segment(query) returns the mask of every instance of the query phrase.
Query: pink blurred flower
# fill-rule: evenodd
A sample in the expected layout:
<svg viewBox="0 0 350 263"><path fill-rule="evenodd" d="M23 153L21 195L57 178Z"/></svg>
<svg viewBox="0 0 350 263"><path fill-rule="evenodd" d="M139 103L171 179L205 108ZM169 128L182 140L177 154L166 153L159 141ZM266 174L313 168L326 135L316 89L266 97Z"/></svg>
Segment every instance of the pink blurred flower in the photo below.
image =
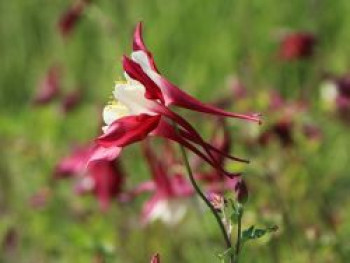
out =
<svg viewBox="0 0 350 263"><path fill-rule="evenodd" d="M2 248L3 252L10 253L14 252L16 249L18 245L19 239L18 233L15 228L10 227L6 232L2 241Z"/></svg>
<svg viewBox="0 0 350 263"><path fill-rule="evenodd" d="M65 95L62 99L61 107L62 107L63 112L67 113L68 112L73 110L80 102L82 98L82 92L79 90L75 90Z"/></svg>
<svg viewBox="0 0 350 263"><path fill-rule="evenodd" d="M280 46L279 53L279 57L283 60L295 60L297 59L308 58L312 56L314 51L314 47L316 43L316 37L310 33L304 32L295 32L297 33L292 33L285 36L282 40Z"/></svg>
<svg viewBox="0 0 350 263"><path fill-rule="evenodd" d="M226 95L220 98L213 103L215 105L219 107L226 108L227 108L236 103L240 100L247 98L248 94L245 86L241 81L241 80L234 76L229 76L227 80L228 92Z"/></svg>
<svg viewBox="0 0 350 263"><path fill-rule="evenodd" d="M209 195L207 197L208 200L216 210L220 212L223 211L225 204L225 199L221 194L213 193L209 193Z"/></svg>
<svg viewBox="0 0 350 263"><path fill-rule="evenodd" d="M37 104L44 104L48 103L54 99L59 94L60 90L60 69L57 65L53 65L55 66L50 67L44 78L40 81L36 94L34 98L34 103Z"/></svg>
<svg viewBox="0 0 350 263"><path fill-rule="evenodd" d="M133 51L130 58L124 56L123 61L123 65L126 81L117 83L113 94L115 99L104 110L103 115L106 126L103 128L104 134L97 139L97 145L94 154L90 157L90 162L106 159L110 160L118 157L123 147L144 139L148 136L157 136L169 139L178 142L202 158L208 163L230 177L236 176L226 171L217 163L213 157L213 152L221 154L216 148L205 142L195 129L184 118L169 109L171 105L213 115L236 118L260 122L259 118L256 114L246 115L231 113L203 103L189 95L171 83L164 77L159 72L156 66L152 55L147 49L143 41L141 24L138 24L134 34ZM173 122L179 127L178 132L174 129ZM235 158L230 156L231 160Z"/></svg>
<svg viewBox="0 0 350 263"><path fill-rule="evenodd" d="M344 120L349 122L350 120L350 75L346 75L342 77L337 79L336 82L337 87L338 91L338 95L336 99L336 103L339 113L340 117Z"/></svg>
<svg viewBox="0 0 350 263"><path fill-rule="evenodd" d="M86 164L93 148L93 147L89 145L87 146L79 147L73 150L72 154L64 158L57 164L54 175L55 178L60 178L75 177L77 181L76 187L76 191L78 194L91 193L98 199L101 209L105 211L108 207L111 200L123 195L122 191L124 183L124 174L118 162L108 161L102 161L94 163L86 168Z"/></svg>
<svg viewBox="0 0 350 263"><path fill-rule="evenodd" d="M245 98L247 95L247 91L245 86L241 81L241 80L236 77L231 77L229 80L229 86L233 94L233 99L235 100L239 100Z"/></svg>
<svg viewBox="0 0 350 263"><path fill-rule="evenodd" d="M54 177L57 178L61 178L84 175L86 172L86 163L92 150L92 146L80 146L74 148L69 156L67 156L60 160L56 166L55 169Z"/></svg>
<svg viewBox="0 0 350 263"><path fill-rule="evenodd" d="M271 90L269 95L270 99L270 104L269 106L271 110L277 110L282 109L286 106L286 102L279 92L275 90Z"/></svg>
<svg viewBox="0 0 350 263"><path fill-rule="evenodd" d="M341 93L341 96L345 97L350 99L350 75L346 75L337 79L336 78L336 82L339 92L340 95Z"/></svg>
<svg viewBox="0 0 350 263"><path fill-rule="evenodd" d="M350 122L350 75L345 75L340 77L331 77L327 80L321 86L321 98L326 107L336 111L341 119L347 123Z"/></svg>
<svg viewBox="0 0 350 263"><path fill-rule="evenodd" d="M62 36L66 37L67 36L71 33L74 28L81 17L85 8L89 1L85 0L77 0L74 4L67 9L60 17L58 23L58 28Z"/></svg>
<svg viewBox="0 0 350 263"><path fill-rule="evenodd" d="M30 197L29 202L30 206L35 209L40 209L44 208L47 204L51 195L51 190L47 187L43 187L36 193Z"/></svg>
<svg viewBox="0 0 350 263"><path fill-rule="evenodd" d="M322 139L323 135L322 131L318 126L311 124L304 124L303 127L303 132L306 137L311 140L321 141L320 140Z"/></svg>
<svg viewBox="0 0 350 263"><path fill-rule="evenodd" d="M88 168L88 173L77 182L76 189L77 193L80 194L92 193L99 201L100 207L103 211L107 210L111 201L115 198L122 194L125 176L118 162L103 161L95 163Z"/></svg>
<svg viewBox="0 0 350 263"><path fill-rule="evenodd" d="M158 253L154 255L153 255L150 263L160 263L160 257Z"/></svg>
<svg viewBox="0 0 350 263"><path fill-rule="evenodd" d="M179 222L184 216L187 210L188 202L187 204L187 199L195 193L190 183L183 177L182 173L175 171L171 165L165 162L158 156L152 150L148 143L143 144L144 153L151 172L152 180L142 183L132 191L135 194L139 194L145 192L152 192L152 195L148 201L144 203L141 220L143 224L149 223L158 219L169 225L173 225Z"/></svg>
<svg viewBox="0 0 350 263"><path fill-rule="evenodd" d="M293 125L292 121L282 120L277 122L259 136L258 140L261 145L265 146L270 143L271 140L275 138L279 140L282 146L286 146L284 147L291 146L294 142L293 135L292 131Z"/></svg>

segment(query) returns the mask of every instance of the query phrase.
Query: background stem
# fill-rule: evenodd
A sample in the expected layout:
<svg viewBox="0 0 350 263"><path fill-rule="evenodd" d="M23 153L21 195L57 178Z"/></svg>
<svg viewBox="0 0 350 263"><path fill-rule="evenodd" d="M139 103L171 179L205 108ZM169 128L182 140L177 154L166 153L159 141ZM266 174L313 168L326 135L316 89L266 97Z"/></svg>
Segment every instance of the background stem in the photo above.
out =
<svg viewBox="0 0 350 263"><path fill-rule="evenodd" d="M184 148L181 144L179 144L181 153L183 158L188 175L192 185L197 193L209 208L214 216L219 226L224 237L225 242L228 249L232 247L231 243L230 238L227 233L223 223L219 215L213 206L210 202L205 196L203 192L202 192L194 178L188 159L186 152ZM175 124L175 128L178 132L178 129L176 125Z"/></svg>
<svg viewBox="0 0 350 263"><path fill-rule="evenodd" d="M240 206L238 209L239 209L238 223L237 228L237 239L236 244L235 259L235 263L238 263L239 261L239 257L241 242L241 226L243 211L243 207Z"/></svg>

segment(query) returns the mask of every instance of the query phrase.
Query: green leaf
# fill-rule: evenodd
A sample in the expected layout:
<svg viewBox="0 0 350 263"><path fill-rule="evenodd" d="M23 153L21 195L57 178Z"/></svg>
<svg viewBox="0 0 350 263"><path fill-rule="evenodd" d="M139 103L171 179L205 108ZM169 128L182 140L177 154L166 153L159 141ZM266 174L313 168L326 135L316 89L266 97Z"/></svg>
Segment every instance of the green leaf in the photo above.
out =
<svg viewBox="0 0 350 263"><path fill-rule="evenodd" d="M242 232L242 243L244 243L249 240L257 239L262 237L267 233L274 232L278 230L277 226L274 226L263 229L255 228L255 227L253 224L252 226Z"/></svg>

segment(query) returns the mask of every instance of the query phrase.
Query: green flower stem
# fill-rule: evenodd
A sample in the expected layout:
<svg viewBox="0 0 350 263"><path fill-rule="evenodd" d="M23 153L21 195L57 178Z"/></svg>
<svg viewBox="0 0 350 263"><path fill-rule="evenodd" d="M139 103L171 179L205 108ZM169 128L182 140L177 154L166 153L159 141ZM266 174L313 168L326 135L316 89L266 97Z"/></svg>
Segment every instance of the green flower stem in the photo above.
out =
<svg viewBox="0 0 350 263"><path fill-rule="evenodd" d="M242 233L241 227L242 223L243 209L243 205L242 207L239 203L238 211L239 215L238 213L237 231L236 249L235 252L235 263L238 263L239 261L239 255L241 247L241 235L242 237L241 231Z"/></svg>
<svg viewBox="0 0 350 263"><path fill-rule="evenodd" d="M209 208L214 216L221 230L222 234L223 234L227 249L230 249L232 246L230 238L227 233L224 225L219 215L213 206L201 190L198 185L194 178L189 162L186 152L184 148L180 143L180 149L185 165L188 175L192 185L197 193ZM175 124L175 128L178 132L178 128Z"/></svg>

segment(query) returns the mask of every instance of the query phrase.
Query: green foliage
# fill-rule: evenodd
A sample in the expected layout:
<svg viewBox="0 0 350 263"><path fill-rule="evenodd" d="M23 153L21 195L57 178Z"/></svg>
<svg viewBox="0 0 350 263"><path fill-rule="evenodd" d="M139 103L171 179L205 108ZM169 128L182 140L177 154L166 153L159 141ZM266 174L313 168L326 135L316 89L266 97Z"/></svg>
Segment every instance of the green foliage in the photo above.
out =
<svg viewBox="0 0 350 263"><path fill-rule="evenodd" d="M247 229L242 232L242 236L241 238L242 242L242 246L243 246L245 242L263 237L265 234L277 231L277 226L270 227L262 229L258 228L255 228L254 224Z"/></svg>
<svg viewBox="0 0 350 263"><path fill-rule="evenodd" d="M52 176L55 164L70 151L72 144L82 144L93 139L100 128L100 108L107 101L116 79L122 75L120 56L130 53L132 29L140 19L144 22L145 39L152 52L162 73L183 89L203 100L210 102L220 98L232 96L228 83L229 77L238 76L248 90L248 98L235 102L230 109L236 112L262 112L265 119L260 132L267 130L283 113L268 110L268 94L271 89L278 90L290 101L298 98L303 91L310 104L307 112L303 112L296 117L294 129L300 132L293 137L295 143L293 147L283 147L277 140L265 147L252 143L249 135L255 131L249 124L237 121L229 121L234 147L234 155L246 157L252 161L250 166L227 162L228 170L244 172L250 193L249 204L244 212L245 241L253 239L242 253L239 262L349 262L350 208L349 196L350 144L349 125L339 120L336 114L322 110L319 100L319 87L325 73L346 74L350 67L350 1L298 0L293 1L261 0L212 1L208 0L171 1L151 0L119 1L93 0L69 38L65 39L58 34L57 25L58 17L75 1L11 0L0 3L0 262L92 262L102 256L108 262L148 262L153 252L159 252L163 262L215 262L218 251L222 251L221 236L211 216L194 205L182 224L170 228L158 222L144 228L139 225L140 210L147 195L127 204L114 203L109 211L102 214L95 199L90 196L76 196L71 182L53 183ZM75 110L66 115L61 112L59 99L44 107L34 107L32 101L39 82L50 66L56 63L62 66L62 92L65 94L79 86L83 92L83 101ZM318 39L316 54L311 60L298 63L283 63L276 59L280 34L290 30L307 30L315 33ZM123 153L122 162L127 172L127 188L149 178L149 174L138 147L132 146ZM214 128L209 117L186 115L207 139ZM316 124L322 129L322 140L316 141L305 137L300 131L305 122ZM31 198L43 189L48 196L44 207L32 207ZM248 227L254 224L267 225L277 224L280 229L273 235L266 235L271 229ZM236 223L239 215L235 207L231 207L230 219Z"/></svg>

